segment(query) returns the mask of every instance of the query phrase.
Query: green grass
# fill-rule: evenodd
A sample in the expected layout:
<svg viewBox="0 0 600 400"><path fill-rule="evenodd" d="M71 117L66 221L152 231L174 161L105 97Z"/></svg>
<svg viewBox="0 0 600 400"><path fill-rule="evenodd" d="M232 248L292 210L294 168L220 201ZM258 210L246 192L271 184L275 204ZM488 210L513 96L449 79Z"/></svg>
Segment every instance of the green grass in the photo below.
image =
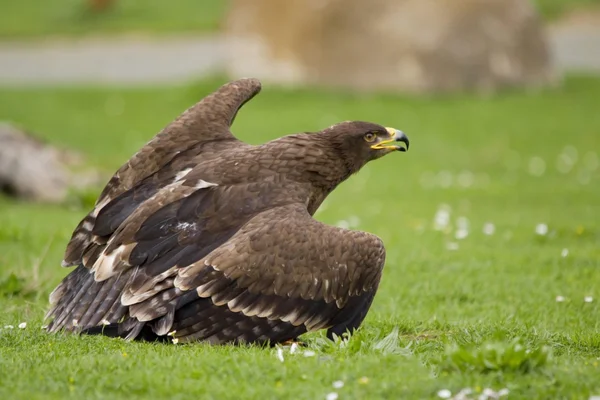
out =
<svg viewBox="0 0 600 400"><path fill-rule="evenodd" d="M204 32L217 30L228 4L227 0L115 0L114 8L101 12L91 12L87 6L88 0L0 0L0 38L25 37L36 37L52 35L61 35L76 36L89 34L150 33L169 33Z"/></svg>
<svg viewBox="0 0 600 400"><path fill-rule="evenodd" d="M217 30L228 6L228 0L116 0L115 7L100 13L92 13L86 8L87 0L0 0L0 35L0 39L37 37L58 35L77 36L89 34L152 33L208 32ZM576 8L596 6L600 4L600 0L534 0L542 15L548 19L553 19Z"/></svg>
<svg viewBox="0 0 600 400"><path fill-rule="evenodd" d="M600 149L600 115L597 111L600 78L569 78L563 87L532 94L508 93L488 99L459 96L414 99L385 95L362 97L322 91L286 91L268 87L239 114L234 129L241 139L257 143L302 130L315 130L345 119L364 119L403 129L411 138L411 151L377 160L337 189L316 216L327 223L343 222L379 235L387 245L387 261L380 289L362 329L349 341L332 344L316 334L306 336L313 357L284 352L285 362L278 361L275 349L144 344L99 337L49 336L40 329L49 293L68 271L58 265L70 233L87 209L74 201L62 207L18 203L6 198L0 200L0 329L9 323L16 328L0 332L0 398L21 399L46 398L163 398L264 399L279 398L324 399L328 392L338 391L340 398L435 398L438 391L445 388L455 393L468 386L475 391L509 389L511 399L587 399L590 394L600 394L600 289L600 189L597 156ZM69 145L88 154L90 163L111 172L165 124L220 83L212 80L183 88L19 90L0 90L0 118L16 121L58 145ZM433 228L434 215L443 204L450 208L450 226L438 231ZM469 235L460 241L454 237L459 216L469 219ZM570 171L557 172L557 160L576 161ZM482 230L485 223L493 223L496 231L488 237ZM537 224L548 224L547 235L535 233ZM545 162L543 175L531 175L538 165ZM331 387L337 379L346 382L341 390ZM24 330L16 327L22 320L28 324ZM593 296L593 302L584 302L584 296Z"/></svg>
<svg viewBox="0 0 600 400"><path fill-rule="evenodd" d="M539 8L541 14L547 19L555 19L566 13L579 9L595 8L596 10L600 5L600 0L534 0L534 4Z"/></svg>

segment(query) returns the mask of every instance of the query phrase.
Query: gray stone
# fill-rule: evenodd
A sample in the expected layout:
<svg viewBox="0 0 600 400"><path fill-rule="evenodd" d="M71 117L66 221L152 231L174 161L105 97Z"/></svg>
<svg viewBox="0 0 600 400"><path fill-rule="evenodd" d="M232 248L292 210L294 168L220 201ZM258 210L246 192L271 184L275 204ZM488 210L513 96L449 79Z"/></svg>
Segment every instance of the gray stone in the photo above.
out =
<svg viewBox="0 0 600 400"><path fill-rule="evenodd" d="M293 1L266 0L233 0L225 25L228 45L227 71L233 76L255 76L265 81L288 85L311 85L340 87L361 90L381 90L424 93L433 92L472 91L492 92L505 87L537 87L546 85L556 80L551 57L540 20L535 9L528 0L315 0Z"/></svg>
<svg viewBox="0 0 600 400"><path fill-rule="evenodd" d="M41 202L57 203L65 200L71 187L81 188L98 183L101 178L97 173L88 171L80 172L76 174L71 171L71 167L82 165L82 157L77 153L58 149L49 145L8 123L0 122L0 190L6 194L25 200Z"/></svg>

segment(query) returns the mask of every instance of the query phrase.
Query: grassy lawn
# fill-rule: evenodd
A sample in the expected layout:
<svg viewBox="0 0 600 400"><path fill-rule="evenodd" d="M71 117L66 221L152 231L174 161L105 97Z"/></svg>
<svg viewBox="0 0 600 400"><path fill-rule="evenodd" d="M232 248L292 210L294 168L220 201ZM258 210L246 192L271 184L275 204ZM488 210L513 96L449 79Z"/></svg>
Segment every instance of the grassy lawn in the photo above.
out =
<svg viewBox="0 0 600 400"><path fill-rule="evenodd" d="M587 399L590 394L600 394L600 184L600 115L597 111L600 78L569 78L563 88L528 94L508 93L492 99L456 96L434 99L414 99L385 95L358 97L329 92L285 91L268 87L239 114L234 129L242 140L257 143L302 130L316 130L345 119L366 119L402 129L411 137L411 151L377 160L341 186L326 202L316 217L325 222L344 224L378 234L387 243L387 263L379 293L361 331L347 342L332 344L316 333L305 337L309 347L293 355L286 349L281 363L274 349L143 344L99 337L50 336L40 329L49 293L68 271L59 265L70 232L88 208L74 200L64 207L22 204L0 197L0 399L68 398L263 399L280 398L325 399L328 393L337 392L340 399L437 398L438 391L471 388L475 399L485 388L510 390L510 399ZM14 120L59 145L68 145L86 152L91 163L111 172L167 122L222 82L208 81L182 88L116 89L0 90L0 119ZM334 388L334 381L342 381L345 386Z"/></svg>
<svg viewBox="0 0 600 400"><path fill-rule="evenodd" d="M88 0L0 0L0 7L3 11L0 15L0 39L19 37L37 37L51 35L77 36L87 34L152 33L177 33L214 31L218 29L220 21L225 14L229 2L225 0L116 0L115 8L99 13L90 13L86 6ZM544 18L552 19L575 8L595 6L600 5L600 0L534 0Z"/></svg>
<svg viewBox="0 0 600 400"><path fill-rule="evenodd" d="M220 21L225 12L228 2L224 0L115 0L115 7L103 12L90 12L87 7L88 0L0 0L0 7L3 11L0 15L0 38L23 37L37 37L51 35L59 35L78 36L86 34L154 33L178 33L214 31L218 29Z"/></svg>
<svg viewBox="0 0 600 400"><path fill-rule="evenodd" d="M593 8L597 9L600 5L600 0L532 0L537 6L544 17L551 20L559 17L565 13L578 9Z"/></svg>

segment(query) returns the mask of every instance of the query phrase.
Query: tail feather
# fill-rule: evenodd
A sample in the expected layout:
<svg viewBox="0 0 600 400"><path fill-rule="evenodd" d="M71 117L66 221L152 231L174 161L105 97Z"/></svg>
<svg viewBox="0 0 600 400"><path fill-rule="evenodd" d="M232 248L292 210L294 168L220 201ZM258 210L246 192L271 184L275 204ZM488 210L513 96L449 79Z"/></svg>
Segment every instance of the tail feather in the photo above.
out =
<svg viewBox="0 0 600 400"><path fill-rule="evenodd" d="M114 284L111 285L105 282L105 287L109 287L113 290L107 292L103 302L94 306L95 311L93 317L88 321L88 325L95 326L101 323L105 323L108 321L115 321L122 317L127 312L127 307L122 306L120 311L115 313L113 310L119 310L121 294L126 285L130 283L132 275L132 271L126 271L116 277Z"/></svg>
<svg viewBox="0 0 600 400"><path fill-rule="evenodd" d="M52 308L46 316L52 319L48 327L48 332L55 332L60 330L75 331L86 330L99 325L103 326L108 324L120 322L127 313L127 307L120 305L120 295L122 290L128 282L132 272L128 271L103 282L95 282L93 273L81 265L70 273L51 295Z"/></svg>
<svg viewBox="0 0 600 400"><path fill-rule="evenodd" d="M78 321L73 317L73 313L79 303L79 301L88 291L93 282L93 277L85 267L79 266L69 275L78 275L74 285L69 285L65 288L65 292L62 297L56 300L55 310L51 314L54 318L47 329L51 332L55 332L61 329L72 330L77 327Z"/></svg>
<svg viewBox="0 0 600 400"><path fill-rule="evenodd" d="M120 295L128 281L132 273L131 269L124 272L102 282L96 282L94 283L100 287L93 300L81 318L80 322L81 326L95 326L102 322L104 323L109 320L104 318L106 312L113 303L115 299L120 300Z"/></svg>

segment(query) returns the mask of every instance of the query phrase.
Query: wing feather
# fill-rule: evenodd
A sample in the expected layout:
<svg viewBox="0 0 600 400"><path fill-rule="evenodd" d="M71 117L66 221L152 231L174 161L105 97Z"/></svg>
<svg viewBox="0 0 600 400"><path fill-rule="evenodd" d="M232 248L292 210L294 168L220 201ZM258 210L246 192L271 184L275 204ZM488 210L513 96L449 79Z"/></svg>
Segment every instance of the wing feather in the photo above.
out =
<svg viewBox="0 0 600 400"><path fill-rule="evenodd" d="M369 309L381 275L385 254L381 240L370 234L328 226L313 219L303 204L295 203L270 208L257 203L248 216L248 209L235 208L230 188L218 186L189 190L179 189L185 185L177 185L168 189L161 189L150 201L139 206L113 234L92 268L93 273L83 282L67 307L61 310L55 326L65 327L73 316L88 329L111 310L123 321L116 332L131 339L146 332L138 322L147 323L156 336L170 333L175 341L201 340L213 343L256 341L281 342L308 331L326 328L334 333L358 327ZM120 303L114 301L114 294L107 284L122 285L121 275L128 282L121 288ZM220 225L210 225L223 208L231 210L220 219ZM199 202L207 201L202 208L189 206L192 195Z"/></svg>
<svg viewBox="0 0 600 400"><path fill-rule="evenodd" d="M78 265L81 261L84 251L91 242L93 229L106 234L117 226L126 216L128 211L133 211L134 207L153 195L155 190L170 179L176 178L177 174L184 169L185 157L180 157L181 162L170 165L179 156L191 150L196 155L204 150L202 144L209 144L206 150L212 150L210 144L221 141L238 141L229 130L240 108L261 91L261 83L255 79L241 79L226 84L187 110L162 130L151 140L128 160L111 178L100 195L93 210L83 219L74 231L66 249L63 261L64 266ZM120 196L133 189L141 182L158 173L162 172L159 181L144 187L145 193L141 197L138 191L138 202L124 202L130 208L118 206L110 207L111 203ZM94 228L96 218L107 205L119 216L109 229Z"/></svg>

